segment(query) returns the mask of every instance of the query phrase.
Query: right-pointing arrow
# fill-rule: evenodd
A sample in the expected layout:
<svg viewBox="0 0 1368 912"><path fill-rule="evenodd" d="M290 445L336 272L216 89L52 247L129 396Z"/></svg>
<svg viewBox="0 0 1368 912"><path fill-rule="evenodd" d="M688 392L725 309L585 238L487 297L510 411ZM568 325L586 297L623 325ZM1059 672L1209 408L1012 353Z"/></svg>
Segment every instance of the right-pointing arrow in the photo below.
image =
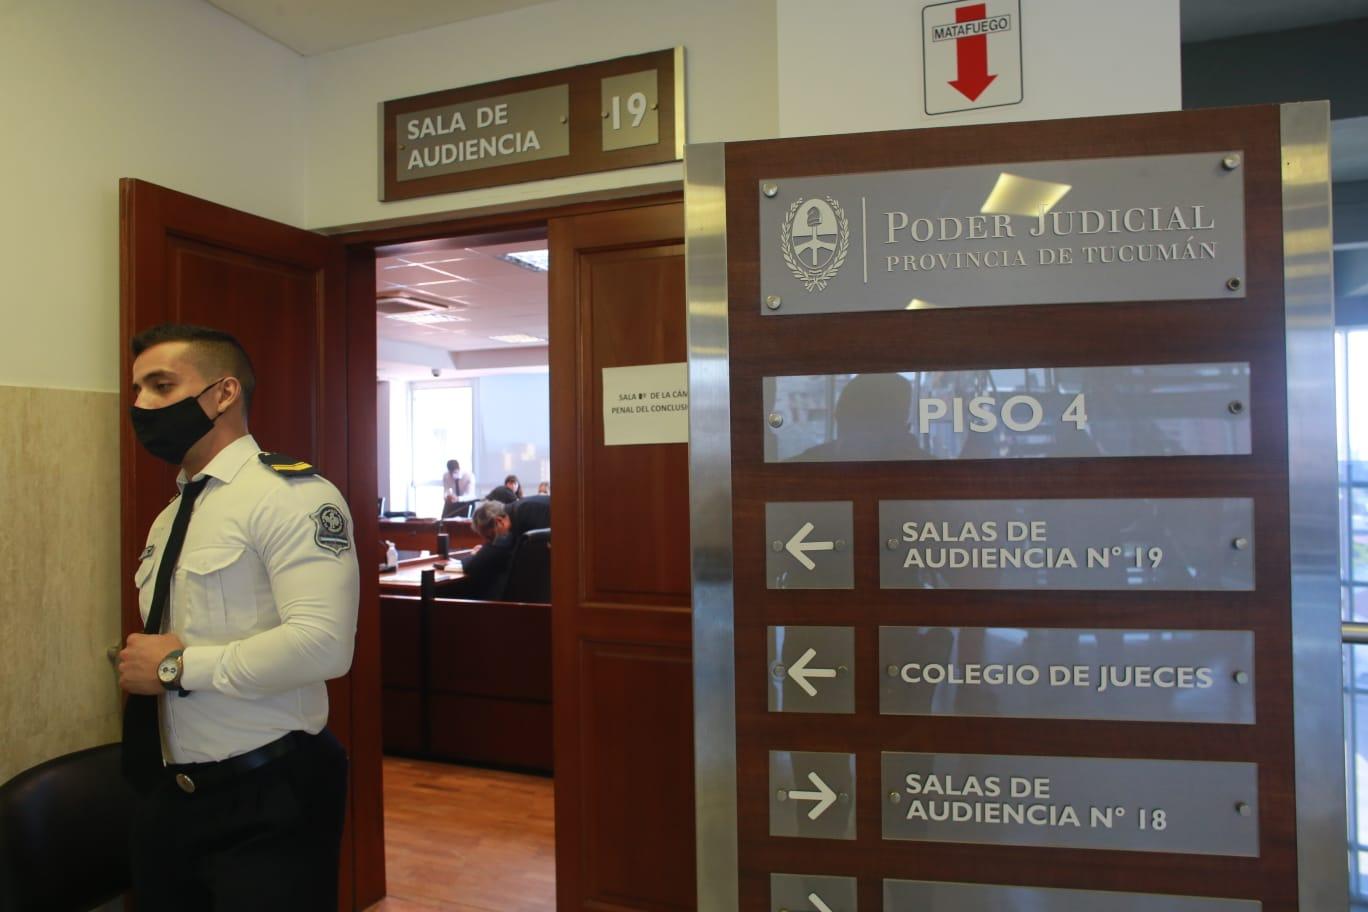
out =
<svg viewBox="0 0 1368 912"><path fill-rule="evenodd" d="M814 523L806 522L789 540L785 546L787 551L809 571L814 569L816 565L807 555L807 551L834 551L835 543L831 541L813 542L805 542L806 536L814 530Z"/></svg>
<svg viewBox="0 0 1368 912"><path fill-rule="evenodd" d="M807 815L810 820L815 820L835 802L837 795L815 772L811 772L807 775L811 783L816 787L817 791L809 791L789 790L788 797L794 800L816 802Z"/></svg>
<svg viewBox="0 0 1368 912"><path fill-rule="evenodd" d="M808 678L835 678L837 674L836 669L822 668L807 668L808 663L816 656L815 648L809 648L798 660L789 667L788 674L809 696L816 696L819 691L809 682Z"/></svg>
<svg viewBox="0 0 1368 912"><path fill-rule="evenodd" d="M810 893L807 898L809 902L814 905L816 912L832 912L831 908L815 893Z"/></svg>

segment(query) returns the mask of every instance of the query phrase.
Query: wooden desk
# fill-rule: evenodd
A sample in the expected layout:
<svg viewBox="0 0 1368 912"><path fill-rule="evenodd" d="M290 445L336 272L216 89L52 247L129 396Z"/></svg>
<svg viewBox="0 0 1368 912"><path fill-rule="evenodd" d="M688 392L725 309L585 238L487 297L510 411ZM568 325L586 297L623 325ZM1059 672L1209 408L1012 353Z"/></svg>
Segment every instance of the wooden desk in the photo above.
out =
<svg viewBox="0 0 1368 912"><path fill-rule="evenodd" d="M433 556L401 560L397 570L379 573L379 589L382 594L407 595L420 595L422 572L433 569L435 564L443 559L439 557ZM454 557L449 559L445 570L436 571L434 577L437 593L441 593L445 589L449 589L463 578L459 559Z"/></svg>
<svg viewBox="0 0 1368 912"><path fill-rule="evenodd" d="M483 538L475 532L469 519L452 518L444 520L429 519L411 520L379 520L379 538L382 542L387 540L395 542L397 550L437 552L437 533L444 532L448 535L451 550L466 548L483 542Z"/></svg>
<svg viewBox="0 0 1368 912"><path fill-rule="evenodd" d="M386 753L548 772L553 767L550 605L437 598L426 603L417 597L415 588L410 595L380 594L383 741Z"/></svg>

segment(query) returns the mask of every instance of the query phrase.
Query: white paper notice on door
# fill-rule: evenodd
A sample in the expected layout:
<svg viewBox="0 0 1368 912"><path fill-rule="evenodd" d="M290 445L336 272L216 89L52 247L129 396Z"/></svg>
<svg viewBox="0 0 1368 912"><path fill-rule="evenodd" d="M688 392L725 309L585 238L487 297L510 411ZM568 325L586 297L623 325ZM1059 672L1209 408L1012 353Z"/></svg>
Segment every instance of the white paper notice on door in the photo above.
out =
<svg viewBox="0 0 1368 912"><path fill-rule="evenodd" d="M603 398L604 443L608 446L688 442L688 393L687 362L603 368L602 376Z"/></svg>

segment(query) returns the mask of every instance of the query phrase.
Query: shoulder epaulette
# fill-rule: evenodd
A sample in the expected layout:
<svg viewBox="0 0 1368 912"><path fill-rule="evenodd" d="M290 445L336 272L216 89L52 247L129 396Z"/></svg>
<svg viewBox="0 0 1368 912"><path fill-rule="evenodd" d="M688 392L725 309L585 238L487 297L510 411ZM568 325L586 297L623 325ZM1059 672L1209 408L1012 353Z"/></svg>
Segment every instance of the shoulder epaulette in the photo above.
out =
<svg viewBox="0 0 1368 912"><path fill-rule="evenodd" d="M258 458L266 466L282 476L295 477L313 476L317 474L317 469L310 463L279 453L261 453Z"/></svg>

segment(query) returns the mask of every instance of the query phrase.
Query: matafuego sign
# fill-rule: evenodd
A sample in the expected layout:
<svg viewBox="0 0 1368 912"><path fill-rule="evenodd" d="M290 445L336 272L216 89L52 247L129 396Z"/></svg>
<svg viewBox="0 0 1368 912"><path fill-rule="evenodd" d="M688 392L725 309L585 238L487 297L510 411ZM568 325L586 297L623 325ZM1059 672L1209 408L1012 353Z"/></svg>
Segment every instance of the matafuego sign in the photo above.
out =
<svg viewBox="0 0 1368 912"><path fill-rule="evenodd" d="M769 315L1053 303L1244 297L1244 191L1239 152L1216 153L1025 163L797 178L760 182L761 310Z"/></svg>

